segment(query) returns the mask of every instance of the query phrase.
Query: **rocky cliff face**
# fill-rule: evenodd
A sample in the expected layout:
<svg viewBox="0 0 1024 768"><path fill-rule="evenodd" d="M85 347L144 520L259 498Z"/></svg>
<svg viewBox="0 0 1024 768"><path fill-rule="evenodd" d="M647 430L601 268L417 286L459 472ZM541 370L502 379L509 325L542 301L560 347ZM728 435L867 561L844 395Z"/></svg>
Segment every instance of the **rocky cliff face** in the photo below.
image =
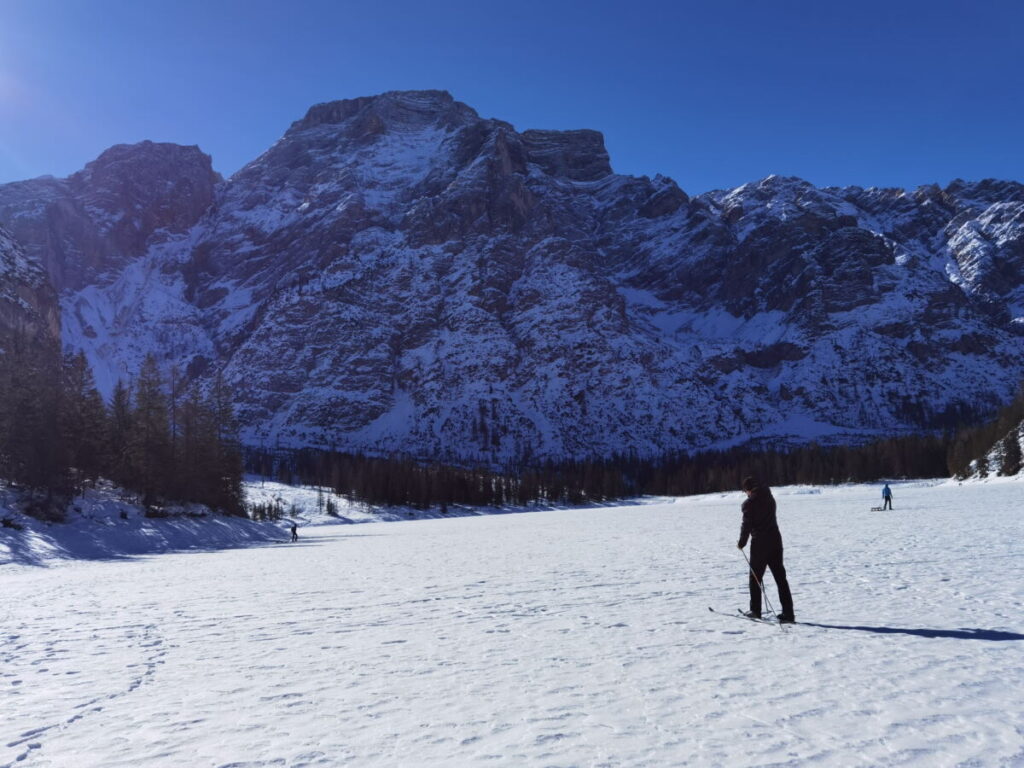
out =
<svg viewBox="0 0 1024 768"><path fill-rule="evenodd" d="M57 295L50 285L43 270L26 256L22 248L4 228L0 226L0 355L7 352L15 336L27 341L35 340L45 343L55 342L59 338L60 328Z"/></svg>
<svg viewBox="0 0 1024 768"><path fill-rule="evenodd" d="M5 224L35 262L46 268L56 289L63 292L108 281L135 260L144 255L152 242L187 233L210 207L219 176L212 171L210 158L194 147L144 142L133 146L120 145L110 148L79 172L64 180L42 178L0 186L0 221Z"/></svg>
<svg viewBox="0 0 1024 768"><path fill-rule="evenodd" d="M1024 374L1024 187L1011 182L954 183L944 190L820 189L798 179L776 177L691 198L670 179L614 175L600 134L592 131L517 131L505 121L482 118L444 92L397 92L315 106L269 150L222 184L198 149L152 145L115 148L68 181L38 180L0 187L0 216L62 290L65 343L86 349L104 386L133 371L148 348L166 349L167 359L201 379L221 371L235 389L248 441L267 444L310 444L466 460L655 453L763 439L850 439L947 423L966 410L986 411L1007 400Z"/></svg>

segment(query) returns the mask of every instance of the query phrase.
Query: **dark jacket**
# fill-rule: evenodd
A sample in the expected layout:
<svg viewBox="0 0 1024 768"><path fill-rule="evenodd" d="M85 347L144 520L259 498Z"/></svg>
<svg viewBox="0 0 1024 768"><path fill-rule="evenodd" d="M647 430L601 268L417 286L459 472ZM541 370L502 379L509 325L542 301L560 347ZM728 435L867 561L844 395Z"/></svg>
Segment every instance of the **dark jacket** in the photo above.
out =
<svg viewBox="0 0 1024 768"><path fill-rule="evenodd" d="M742 503L742 524L738 543L741 548L745 546L749 537L755 540L780 536L776 518L776 503L769 487L759 487L754 489L753 494Z"/></svg>

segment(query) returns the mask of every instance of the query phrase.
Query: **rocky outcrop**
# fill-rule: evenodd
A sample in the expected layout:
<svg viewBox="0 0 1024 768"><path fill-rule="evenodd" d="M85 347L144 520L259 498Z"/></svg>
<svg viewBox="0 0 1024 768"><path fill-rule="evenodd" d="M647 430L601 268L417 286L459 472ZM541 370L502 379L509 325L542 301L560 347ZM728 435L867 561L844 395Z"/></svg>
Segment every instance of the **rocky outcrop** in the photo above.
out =
<svg viewBox="0 0 1024 768"><path fill-rule="evenodd" d="M47 344L57 343L59 337L59 313L56 295L41 268L26 257L22 248L4 228L0 227L0 355L6 353L16 336L23 341L35 340Z"/></svg>
<svg viewBox="0 0 1024 768"><path fill-rule="evenodd" d="M592 130L555 131L544 130L527 130L520 135L526 150L528 159L539 166L543 172L551 176L576 181L596 181L612 174L609 157L605 148L602 134Z"/></svg>
<svg viewBox="0 0 1024 768"><path fill-rule="evenodd" d="M44 178L0 186L0 222L5 223L33 260L44 266L57 290L78 289L112 276L145 253L156 241L187 233L211 206L219 176L212 170L210 158L194 147L146 142L111 147L81 171L64 180Z"/></svg>
<svg viewBox="0 0 1024 768"><path fill-rule="evenodd" d="M115 148L69 180L45 179L0 187L0 222L11 227L30 260L46 265L62 295L64 342L86 350L104 387L133 372L147 350L156 348L200 381L220 372L233 387L248 441L265 445L315 445L473 461L634 453L644 455L761 440L848 440L951 423L1005 403L1024 374L1024 297L1021 289L1024 194L1015 182L961 182L912 190L815 187L804 180L774 176L733 189L689 197L672 179L614 175L600 134L592 131L519 131L504 121L483 118L442 91L395 93L316 105L265 153L221 184L198 149L151 145Z"/></svg>

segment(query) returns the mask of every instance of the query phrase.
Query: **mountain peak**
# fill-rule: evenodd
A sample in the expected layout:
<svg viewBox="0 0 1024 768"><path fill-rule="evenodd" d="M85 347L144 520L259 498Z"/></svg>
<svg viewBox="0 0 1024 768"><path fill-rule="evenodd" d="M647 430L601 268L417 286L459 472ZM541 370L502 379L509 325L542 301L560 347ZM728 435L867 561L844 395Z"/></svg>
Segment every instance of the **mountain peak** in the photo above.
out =
<svg viewBox="0 0 1024 768"><path fill-rule="evenodd" d="M955 179L947 185L943 192L956 198L985 206L998 202L1019 202L1024 201L1024 185L1016 181L987 178L976 181L965 181L961 179Z"/></svg>
<svg viewBox="0 0 1024 768"><path fill-rule="evenodd" d="M449 92L442 90L421 90L417 91L392 91L373 96L368 96L316 104L310 108L302 119L292 124L289 133L327 125L343 124L354 118L361 118L360 123L374 123L382 130L399 125L419 125L443 122L459 122L480 117L474 109L455 100Z"/></svg>
<svg viewBox="0 0 1024 768"><path fill-rule="evenodd" d="M193 225L212 202L215 185L222 179L212 168L211 158L196 146L143 141L132 145L116 145L108 149L83 169L69 178L69 182L91 216L95 217L103 230L122 229L133 245L127 251L139 253L149 235L160 227L175 232L183 232Z"/></svg>
<svg viewBox="0 0 1024 768"><path fill-rule="evenodd" d="M531 161L537 164L552 176L567 178L577 181L593 181L609 175L613 172L601 132L587 129L573 130L533 130L524 131L521 135Z"/></svg>
<svg viewBox="0 0 1024 768"><path fill-rule="evenodd" d="M210 156L201 151L198 146L145 140L134 144L117 144L104 151L94 160L86 164L85 168L71 177L84 181L109 172L132 174L139 167L151 168L155 165L195 168L201 172L206 172L212 176L218 176L212 169L212 161Z"/></svg>

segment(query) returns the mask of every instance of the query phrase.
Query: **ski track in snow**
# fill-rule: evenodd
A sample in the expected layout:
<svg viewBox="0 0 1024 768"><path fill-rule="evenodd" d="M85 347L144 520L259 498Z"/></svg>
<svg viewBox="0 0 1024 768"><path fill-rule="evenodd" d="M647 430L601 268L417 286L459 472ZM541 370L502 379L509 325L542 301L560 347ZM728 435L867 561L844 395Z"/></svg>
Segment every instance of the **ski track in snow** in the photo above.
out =
<svg viewBox="0 0 1024 768"><path fill-rule="evenodd" d="M657 766L679 765L1024 766L1024 654L1020 482L896 484L894 512L869 512L879 494L875 485L777 491L798 625L786 629L713 615L706 606L729 612L745 605L745 564L735 548L741 494L715 494L663 504L374 525L306 527L301 542L215 552L176 553L118 561L70 561L49 568L10 566L0 570L0 766L332 766L336 765Z"/></svg>

